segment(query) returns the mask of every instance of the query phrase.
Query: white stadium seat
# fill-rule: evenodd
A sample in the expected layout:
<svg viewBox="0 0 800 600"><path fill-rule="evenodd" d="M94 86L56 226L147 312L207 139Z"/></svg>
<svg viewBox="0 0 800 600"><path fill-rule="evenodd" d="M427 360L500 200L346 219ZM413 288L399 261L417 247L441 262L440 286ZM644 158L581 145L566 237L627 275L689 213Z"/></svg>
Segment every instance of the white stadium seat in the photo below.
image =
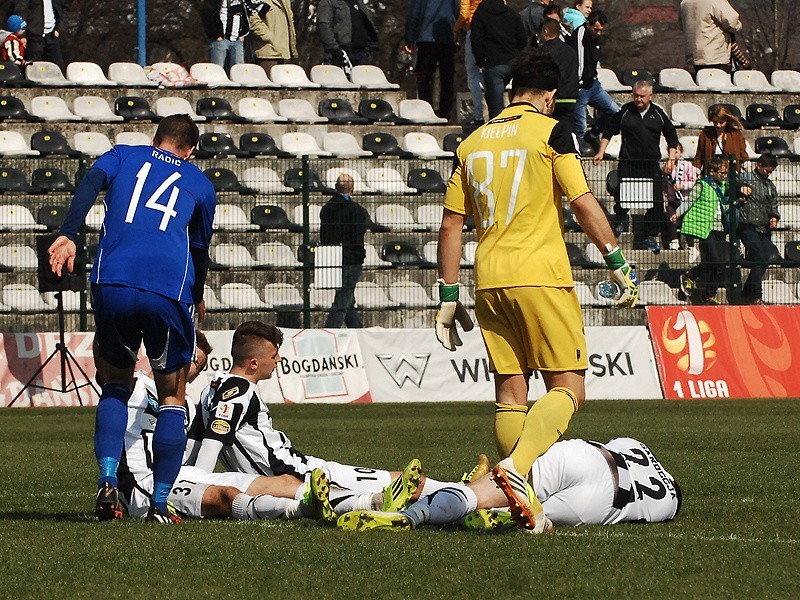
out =
<svg viewBox="0 0 800 600"><path fill-rule="evenodd" d="M252 285L245 283L228 283L223 285L220 290L220 301L231 308L242 310L266 309L271 307L260 298L257 291Z"/></svg>
<svg viewBox="0 0 800 600"><path fill-rule="evenodd" d="M702 128L711 124L708 119L706 111L696 103L690 102L675 102L671 108L671 118L675 121L680 122L684 127L695 128Z"/></svg>
<svg viewBox="0 0 800 600"><path fill-rule="evenodd" d="M61 292L62 296L62 304L65 311L70 312L78 312L80 309L80 292L66 290ZM58 303L56 296L56 292L44 292L43 298L47 305L53 309L57 309ZM90 304L90 300L91 294L87 294L87 304Z"/></svg>
<svg viewBox="0 0 800 600"><path fill-rule="evenodd" d="M734 85L738 86L747 91L767 93L781 91L781 88L771 85L763 72L755 70L741 70L735 72L732 79Z"/></svg>
<svg viewBox="0 0 800 600"><path fill-rule="evenodd" d="M0 131L0 155L5 156L39 156L39 151L31 149L26 140L21 134L15 131Z"/></svg>
<svg viewBox="0 0 800 600"><path fill-rule="evenodd" d="M620 153L622 144L621 135L617 134L612 137L609 143L606 148L605 153L605 158L618 158Z"/></svg>
<svg viewBox="0 0 800 600"><path fill-rule="evenodd" d="M108 72L108 78L121 86L142 87L158 87L158 83L149 79L141 66L136 63L128 62L116 62L109 65Z"/></svg>
<svg viewBox="0 0 800 600"><path fill-rule="evenodd" d="M399 204L384 204L376 207L374 213L373 219L375 223L388 227L392 232L409 232L419 228L408 208Z"/></svg>
<svg viewBox="0 0 800 600"><path fill-rule="evenodd" d="M104 98L97 96L81 96L74 99L73 106L75 114L87 121L100 122L118 122L125 121L123 117L115 114L110 107L108 103Z"/></svg>
<svg viewBox="0 0 800 600"><path fill-rule="evenodd" d="M37 61L27 65L25 72L26 78L37 85L46 86L72 86L73 84L65 78L60 68L57 64L46 61Z"/></svg>
<svg viewBox="0 0 800 600"><path fill-rule="evenodd" d="M319 84L315 83L310 80L301 66L294 64L280 64L272 66L269 77L274 83L281 87L288 88L320 88Z"/></svg>
<svg viewBox="0 0 800 600"><path fill-rule="evenodd" d="M39 231L48 229L45 225L41 225L36 222L32 214L28 208L20 205L0 205L0 230L11 231Z"/></svg>
<svg viewBox="0 0 800 600"><path fill-rule="evenodd" d="M605 91L612 92L631 91L632 87L621 83L613 70L604 68L597 68L597 78Z"/></svg>
<svg viewBox="0 0 800 600"><path fill-rule="evenodd" d="M779 197L792 197L800 195L800 181L795 169L784 164L779 164L773 172L770 177L775 185Z"/></svg>
<svg viewBox="0 0 800 600"><path fill-rule="evenodd" d="M397 306L387 295L385 290L378 284L374 282L364 281L359 281L356 286L355 291L355 295L356 303L359 308L375 308L379 309L393 306Z"/></svg>
<svg viewBox="0 0 800 600"><path fill-rule="evenodd" d="M29 284L21 283L4 285L2 292L2 302L13 311L18 312L39 312L53 310L43 299L41 295L36 288Z"/></svg>
<svg viewBox="0 0 800 600"><path fill-rule="evenodd" d="M800 72L793 70L777 70L772 73L771 80L772 85L779 88L785 92L800 93Z"/></svg>
<svg viewBox="0 0 800 600"><path fill-rule="evenodd" d="M359 171L355 169L347 167L335 167L325 171L324 181L328 188L335 188L335 184L338 178L342 174L346 174L352 177L354 184L353 194L361 194L374 193L376 190L368 184L370 183L364 179Z"/></svg>
<svg viewBox="0 0 800 600"><path fill-rule="evenodd" d="M665 68L660 71L659 76L659 83L660 87L676 91L697 91L702 89L694 80L691 74L683 68Z"/></svg>
<svg viewBox="0 0 800 600"><path fill-rule="evenodd" d="M254 190L260 194L270 194L293 193L294 189L284 185L281 175L272 169L264 167L250 167L245 170L242 175L241 181L244 186Z"/></svg>
<svg viewBox="0 0 800 600"><path fill-rule="evenodd" d="M241 207L227 203L219 203L216 207L213 225L214 229L230 231L247 231L258 230L258 226L251 223Z"/></svg>
<svg viewBox="0 0 800 600"><path fill-rule="evenodd" d="M274 88L279 87L270 80L266 72L260 65L249 63L240 63L232 66L230 70L230 79L242 87L261 88Z"/></svg>
<svg viewBox="0 0 800 600"><path fill-rule="evenodd" d="M793 141L793 152L796 154L800 154L800 137L796 137Z"/></svg>
<svg viewBox="0 0 800 600"><path fill-rule="evenodd" d="M385 268L390 267L393 265L388 261L381 259L379 254L375 247L371 244L365 243L364 247L365 249L365 253L364 266L379 268Z"/></svg>
<svg viewBox="0 0 800 600"><path fill-rule="evenodd" d="M73 139L73 145L74 149L88 156L100 156L112 148L112 144L105 134L98 132L79 132L74 134Z"/></svg>
<svg viewBox="0 0 800 600"><path fill-rule="evenodd" d="M301 156L305 155L312 156L332 156L331 153L320 148L316 140L311 134L300 132L289 132L283 134L281 138L281 146L282 150L296 156Z"/></svg>
<svg viewBox="0 0 800 600"><path fill-rule="evenodd" d="M343 69L334 65L314 65L310 71L310 80L323 88L334 89L359 89L358 85L351 82L347 77Z"/></svg>
<svg viewBox="0 0 800 600"><path fill-rule="evenodd" d="M325 289L317 288L312 286L309 291L310 301L311 306L318 309L328 309L332 305L336 293L336 289Z"/></svg>
<svg viewBox="0 0 800 600"><path fill-rule="evenodd" d="M782 227L787 227L795 231L800 230L800 205L796 204L779 204L778 211L781 216L780 223Z"/></svg>
<svg viewBox="0 0 800 600"><path fill-rule="evenodd" d="M371 152L364 150L356 139L352 134L345 132L328 132L324 134L322 148L326 151L331 152L333 156L342 158L361 157L372 156Z"/></svg>
<svg viewBox="0 0 800 600"><path fill-rule="evenodd" d="M639 303L642 305L671 305L684 304L676 296L672 289L665 282L656 280L642 281L639 284Z"/></svg>
<svg viewBox="0 0 800 600"><path fill-rule="evenodd" d="M477 242L473 240L465 243L462 250L462 257L460 263L466 266L473 266L475 262L475 258L477 250Z"/></svg>
<svg viewBox="0 0 800 600"><path fill-rule="evenodd" d="M232 81L225 72L224 68L214 63L204 62L193 64L190 69L190 75L199 82L206 85L210 88L221 87L239 87L239 84Z"/></svg>
<svg viewBox="0 0 800 600"><path fill-rule="evenodd" d="M301 308L304 304L302 296L300 292L294 285L283 283L267 283L264 288L264 301L276 308L284 307Z"/></svg>
<svg viewBox="0 0 800 600"><path fill-rule="evenodd" d="M404 99L399 102L398 113L399 117L415 123L446 124L448 119L438 117L435 113L432 107L427 101L418 99Z"/></svg>
<svg viewBox="0 0 800 600"><path fill-rule="evenodd" d="M440 204L424 204L417 207L416 214L416 220L420 227L432 231L438 231L441 225L444 207Z"/></svg>
<svg viewBox="0 0 800 600"><path fill-rule="evenodd" d="M266 122L288 122L288 118L281 116L276 113L272 104L269 100L253 97L246 97L240 99L238 103L238 114L247 120L255 123Z"/></svg>
<svg viewBox="0 0 800 600"><path fill-rule="evenodd" d="M592 306L596 305L596 300L589 285L580 281L575 281L575 286L574 288L579 300L580 306Z"/></svg>
<svg viewBox="0 0 800 600"><path fill-rule="evenodd" d="M726 93L742 91L742 88L733 84L729 74L720 69L712 68L698 70L697 77L697 82L699 86L706 90L721 92Z"/></svg>
<svg viewBox="0 0 800 600"><path fill-rule="evenodd" d="M99 231L102 227L105 215L105 207L103 203L94 204L89 211L85 219L85 224L88 230Z"/></svg>
<svg viewBox="0 0 800 600"><path fill-rule="evenodd" d="M292 218L293 222L303 226L307 226L311 232L318 232L321 224L320 214L322 207L316 204L309 204L308 209L308 222L304 222L303 206L299 205L294 208Z"/></svg>
<svg viewBox="0 0 800 600"><path fill-rule="evenodd" d="M361 88L368 89L399 89L399 84L389 82L384 73L379 67L372 65L359 65L353 67L351 75L351 80Z"/></svg>
<svg viewBox="0 0 800 600"><path fill-rule="evenodd" d="M406 185L405 178L396 169L387 167L388 168L374 168L367 170L365 175L368 185L379 193L386 194L414 194L417 190Z"/></svg>
<svg viewBox="0 0 800 600"><path fill-rule="evenodd" d="M446 151L441 148L435 138L431 134L424 132L409 132L403 137L402 148L421 158L429 159L434 158L444 158L453 156L453 152Z"/></svg>
<svg viewBox="0 0 800 600"><path fill-rule="evenodd" d="M433 306L435 304L428 295L424 288L419 283L412 281L398 281L390 284L388 290L388 295L391 301L403 307L416 308L424 308Z"/></svg>
<svg viewBox="0 0 800 600"><path fill-rule="evenodd" d="M238 268L246 268L255 266L256 262L253 258L248 249L241 245L237 244L220 244L213 247L213 252L212 257L215 262L225 267Z"/></svg>
<svg viewBox="0 0 800 600"><path fill-rule="evenodd" d="M206 306L206 310L212 311L221 310L228 308L228 306L223 303L218 299L217 295L211 287L205 286L203 298Z"/></svg>
<svg viewBox="0 0 800 600"><path fill-rule="evenodd" d="M4 265L19 270L35 270L38 266L38 261L36 252L32 247L18 244L13 244L0 247L0 265Z"/></svg>
<svg viewBox="0 0 800 600"><path fill-rule="evenodd" d="M268 242L260 244L256 248L256 264L260 266L286 268L291 268L300 267L302 263L296 258L295 254L289 246L280 242Z"/></svg>
<svg viewBox="0 0 800 600"><path fill-rule="evenodd" d="M762 282L762 295L765 302L769 304L798 304L798 298L793 292L792 285L780 280L767 279Z"/></svg>
<svg viewBox="0 0 800 600"><path fill-rule="evenodd" d="M99 65L91 62L73 62L67 65L66 74L66 78L74 84L81 86L90 86L94 87L101 86L116 86L117 83L107 78Z"/></svg>
<svg viewBox="0 0 800 600"><path fill-rule="evenodd" d="M314 109L308 100L302 99L281 99L278 103L278 113L292 122L315 123L324 123L329 120L325 117L321 117Z"/></svg>
<svg viewBox="0 0 800 600"><path fill-rule="evenodd" d="M82 121L81 117L72 113L63 99L56 96L38 96L31 99L31 104L30 113L47 121Z"/></svg>
<svg viewBox="0 0 800 600"><path fill-rule="evenodd" d="M689 159L690 159L696 155L699 137L700 136L680 136L679 141L683 147L683 157Z"/></svg>
<svg viewBox="0 0 800 600"><path fill-rule="evenodd" d="M115 139L115 144L120 145L129 145L133 146L142 145L147 146L151 145L153 136L140 132L123 131L116 134Z"/></svg>
<svg viewBox="0 0 800 600"><path fill-rule="evenodd" d="M159 116L164 117L170 116L176 114L188 114L193 121L199 122L206 121L206 116L197 115L189 102L185 98L170 96L158 98L155 105L155 111Z"/></svg>
<svg viewBox="0 0 800 600"><path fill-rule="evenodd" d="M437 263L438 257L438 242L435 240L426 242L422 249L422 256L424 260L433 263ZM433 296L438 298L438 295Z"/></svg>

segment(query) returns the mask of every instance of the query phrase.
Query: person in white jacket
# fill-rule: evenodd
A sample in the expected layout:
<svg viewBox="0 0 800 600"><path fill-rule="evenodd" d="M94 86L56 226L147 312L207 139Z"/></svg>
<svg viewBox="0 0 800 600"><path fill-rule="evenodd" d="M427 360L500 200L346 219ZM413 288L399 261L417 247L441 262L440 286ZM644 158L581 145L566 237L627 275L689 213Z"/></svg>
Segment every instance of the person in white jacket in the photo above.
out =
<svg viewBox="0 0 800 600"><path fill-rule="evenodd" d="M738 13L727 0L682 0L680 7L680 25L684 32L685 47L687 64L691 64L696 72L705 68L718 68L727 72L731 72L731 36L743 28Z"/></svg>

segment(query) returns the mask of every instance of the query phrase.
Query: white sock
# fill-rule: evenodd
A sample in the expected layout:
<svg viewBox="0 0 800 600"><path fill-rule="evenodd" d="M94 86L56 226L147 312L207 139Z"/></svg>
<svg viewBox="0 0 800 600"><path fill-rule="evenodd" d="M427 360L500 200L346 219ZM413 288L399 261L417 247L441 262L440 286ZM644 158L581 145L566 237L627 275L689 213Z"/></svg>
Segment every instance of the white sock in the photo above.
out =
<svg viewBox="0 0 800 600"><path fill-rule="evenodd" d="M267 495L251 496L240 492L234 499L232 505L232 518L240 520L253 520L287 518L296 518L288 515L296 510L299 501L285 498L278 498Z"/></svg>
<svg viewBox="0 0 800 600"><path fill-rule="evenodd" d="M379 494L366 493L368 494L353 494L343 497L340 502L333 504L334 511L338 516L354 510L373 510L380 509L381 503L376 504L375 496L380 497L382 496Z"/></svg>
<svg viewBox="0 0 800 600"><path fill-rule="evenodd" d="M451 482L444 482L430 478L426 477L424 481L420 490L420 498L431 494L443 488L451 487L455 484Z"/></svg>
<svg viewBox="0 0 800 600"><path fill-rule="evenodd" d="M438 525L455 522L461 519L468 513L476 509L478 502L476 494L467 486L460 484L451 484L450 486L442 488L421 499L401 512L410 519L414 528L427 523Z"/></svg>

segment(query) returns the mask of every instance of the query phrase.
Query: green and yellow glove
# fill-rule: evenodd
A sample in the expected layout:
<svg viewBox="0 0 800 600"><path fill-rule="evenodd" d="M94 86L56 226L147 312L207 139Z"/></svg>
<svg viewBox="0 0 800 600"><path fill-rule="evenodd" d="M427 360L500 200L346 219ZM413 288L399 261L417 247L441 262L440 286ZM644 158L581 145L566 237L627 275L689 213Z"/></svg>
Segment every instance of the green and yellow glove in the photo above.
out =
<svg viewBox="0 0 800 600"><path fill-rule="evenodd" d="M456 320L465 332L473 329L474 325L467 311L459 300L459 284L446 284L443 279L437 280L439 288L439 297L440 301L436 318L435 333L438 340L447 350L454 351L462 344L455 325Z"/></svg>
<svg viewBox="0 0 800 600"><path fill-rule="evenodd" d="M621 250L618 246L604 255L604 259L608 267L611 271L611 279L619 286L621 293L619 297L615 301L616 308L629 307L634 307L638 299L638 280L634 271L623 255Z"/></svg>

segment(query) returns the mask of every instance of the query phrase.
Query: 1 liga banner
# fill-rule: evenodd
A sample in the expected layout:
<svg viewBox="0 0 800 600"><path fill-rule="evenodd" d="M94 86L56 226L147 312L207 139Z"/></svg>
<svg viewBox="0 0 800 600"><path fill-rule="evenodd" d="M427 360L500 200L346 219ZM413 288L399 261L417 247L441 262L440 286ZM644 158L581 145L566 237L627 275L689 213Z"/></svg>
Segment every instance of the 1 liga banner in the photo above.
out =
<svg viewBox="0 0 800 600"><path fill-rule="evenodd" d="M647 306L647 314L665 397L674 399L800 397L800 310L791 306L737 306L719 307Z"/></svg>

